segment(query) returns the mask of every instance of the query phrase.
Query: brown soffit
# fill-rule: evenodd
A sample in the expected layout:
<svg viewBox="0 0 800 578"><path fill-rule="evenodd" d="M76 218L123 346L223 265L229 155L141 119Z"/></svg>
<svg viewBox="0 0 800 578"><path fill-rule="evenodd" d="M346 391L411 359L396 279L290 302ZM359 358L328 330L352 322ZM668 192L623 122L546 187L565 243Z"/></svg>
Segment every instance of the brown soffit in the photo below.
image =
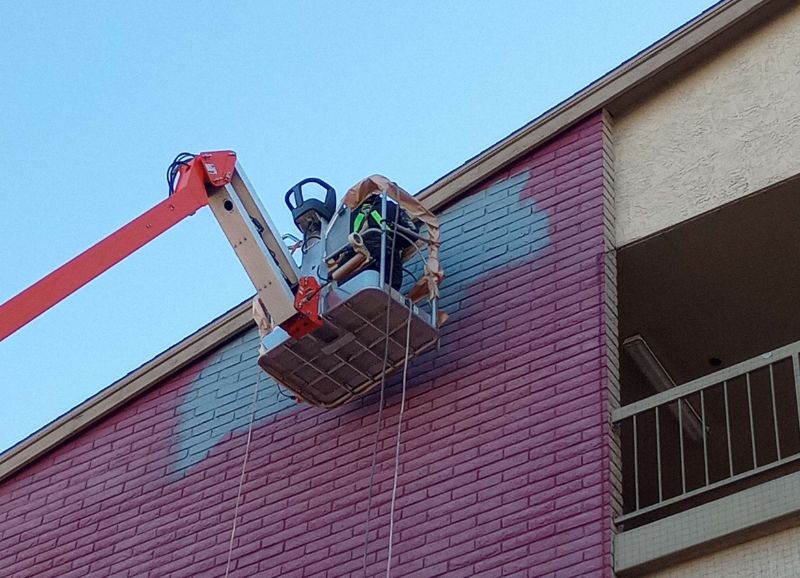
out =
<svg viewBox="0 0 800 578"><path fill-rule="evenodd" d="M547 140L593 112L606 108L612 112L636 99L636 91L679 74L689 66L706 58L727 41L746 30L752 29L787 4L789 0L728 0L719 3L571 97L479 154L421 191L418 195L429 209L436 210L453 201L470 188L484 180ZM7 477L184 367L252 325L249 300L204 327L4 452L0 456L0 481Z"/></svg>

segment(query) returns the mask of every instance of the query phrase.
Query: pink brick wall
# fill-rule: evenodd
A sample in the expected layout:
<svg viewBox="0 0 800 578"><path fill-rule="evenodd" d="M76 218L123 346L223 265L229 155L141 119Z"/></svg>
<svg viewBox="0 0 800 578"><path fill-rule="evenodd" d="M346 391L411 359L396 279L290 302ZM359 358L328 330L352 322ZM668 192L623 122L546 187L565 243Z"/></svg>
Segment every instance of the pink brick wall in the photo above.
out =
<svg viewBox="0 0 800 578"><path fill-rule="evenodd" d="M402 448L392 574L398 576L611 576L611 485L604 305L603 118L599 114L576 126L442 211L447 278L442 305L452 316L442 333L441 350L425 355L412 366ZM223 576L249 414L249 401L258 373L254 363L256 336L251 330L0 484L0 576L95 576ZM361 576L369 471L376 416L377 394L331 412L296 406L277 396L274 384L263 378L233 557L232 576ZM396 378L388 390L375 481L367 576L384 575L399 389Z"/></svg>

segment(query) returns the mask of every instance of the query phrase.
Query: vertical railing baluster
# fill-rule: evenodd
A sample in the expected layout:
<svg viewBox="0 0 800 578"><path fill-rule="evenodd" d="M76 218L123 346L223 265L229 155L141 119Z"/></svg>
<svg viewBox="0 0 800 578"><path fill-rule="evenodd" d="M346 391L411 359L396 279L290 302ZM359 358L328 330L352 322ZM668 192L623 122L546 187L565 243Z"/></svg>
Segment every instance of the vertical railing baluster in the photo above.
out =
<svg viewBox="0 0 800 578"><path fill-rule="evenodd" d="M728 391L728 383L727 380L723 382L725 407L726 427L727 445L729 461L729 472L731 478L733 475L732 450L731 443L730 424Z"/></svg>
<svg viewBox="0 0 800 578"><path fill-rule="evenodd" d="M746 383L748 406L751 440L753 463L753 469L758 467L756 446L754 421L753 417L752 402L751 389L750 374L749 372L745 374L746 379Z"/></svg>
<svg viewBox="0 0 800 578"><path fill-rule="evenodd" d="M685 468L684 447L683 425L682 414L682 407L681 398L678 398L677 402L678 414L679 436L680 465L681 471L682 493L686 493L686 483Z"/></svg>
<svg viewBox="0 0 800 578"><path fill-rule="evenodd" d="M655 399L649 404L637 404L640 408L637 413L623 411L621 420L632 418L633 445L634 513L625 514L624 518L653 510L662 505L685 499L685 495L693 495L710 487L716 487L732 480L724 481L724 474L715 472L715 477L723 476L711 484L711 450L715 449L715 460L718 456L716 448L711 448L711 430L708 424L709 416L715 425L714 433L723 431L716 420L713 406L711 416L707 415L705 404L705 391L722 384L725 418L725 438L727 450L729 478L740 479L760 471L758 456L759 450L766 461L763 467L769 467L773 460L767 438L759 439L765 446L758 450L755 419L754 396L767 394L761 389L757 389L759 381L753 384L752 374L766 367L769 372L769 392L775 440L776 461L780 462L792 455L791 440L800 437L800 352L783 349L761 356L769 359L765 361L754 359L742 364L736 376L727 371L726 379L714 382L715 376L696 383L682 391L676 392L677 396L661 400ZM638 417L651 410L654 412L655 424L657 485L657 503L642 505L639 456ZM747 395L747 405L753 465L750 472L745 466L744 471L736 473L736 468L733 462L733 431L737 436L737 443L742 442L741 422L732 423L732 411L741 414L741 406L732 407L737 401L731 399L730 382L736 383L744 375ZM679 434L681 493L665 498L666 491L673 492L674 472L674 462L670 461L674 456L668 451L667 469L669 477L667 483L669 487L665 491L664 484L665 466L663 462L660 418L662 405L669 406L675 402L677 406L677 422ZM797 416L794 433L785 421L779 422L777 405L780 394L777 390L776 364L785 362L787 358L791 358ZM687 446L683 415L685 407L700 420L702 440L704 487L698 485L690 490L688 486L695 478L686 470L697 462L690 456L686 456ZM699 392L700 410L699 415L688 398ZM649 473L645 471L645 494L649 486ZM744 450L738 446L739 460L744 460ZM781 358L775 362L774 354ZM673 414L673 407L666 408ZM782 407L786 405L781 397Z"/></svg>
<svg viewBox="0 0 800 578"><path fill-rule="evenodd" d="M797 412L798 422L798 430L800 433L800 355L796 351L792 356L793 371L796 401Z"/></svg>
<svg viewBox="0 0 800 578"><path fill-rule="evenodd" d="M700 390L701 412L701 423L702 429L703 449L704 462L705 480L705 485L709 485L709 471L708 462L707 439L707 435L704 400L704 390Z"/></svg>
<svg viewBox="0 0 800 578"><path fill-rule="evenodd" d="M638 511L640 506L639 485L638 453L638 447L637 414L633 414L632 418L633 420L633 440L634 462L635 497L635 510Z"/></svg>
<svg viewBox="0 0 800 578"><path fill-rule="evenodd" d="M659 406L655 406L656 443L657 448L657 470L658 492L658 502L663 501L662 483L662 479L660 443L660 439Z"/></svg>
<svg viewBox="0 0 800 578"><path fill-rule="evenodd" d="M773 415L774 429L776 444L777 459L779 460L782 458L782 454L780 445L779 430L778 424L776 402L774 384L773 364L769 364L770 388Z"/></svg>

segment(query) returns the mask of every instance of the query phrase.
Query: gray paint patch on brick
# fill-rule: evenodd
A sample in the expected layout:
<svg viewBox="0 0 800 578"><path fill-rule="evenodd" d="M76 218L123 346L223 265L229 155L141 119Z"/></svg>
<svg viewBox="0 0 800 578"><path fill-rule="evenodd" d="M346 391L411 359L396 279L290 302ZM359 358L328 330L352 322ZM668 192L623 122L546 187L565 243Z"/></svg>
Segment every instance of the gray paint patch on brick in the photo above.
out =
<svg viewBox="0 0 800 578"><path fill-rule="evenodd" d="M177 410L179 420L174 432L177 458L173 465L175 471L182 472L203 460L214 446L226 436L238 430L246 430L249 425L253 390L258 380L259 393L255 417L259 424L283 410L297 405L294 401L280 394L276 382L260 370L256 363L259 343L257 330L252 329L223 347L185 393Z"/></svg>
<svg viewBox="0 0 800 578"><path fill-rule="evenodd" d="M464 299L463 291L469 289L475 282L501 267L529 262L534 255L549 245L550 218L546 211L538 209L533 198L523 198L522 193L526 188L530 179L530 170L500 181L466 198L440 215L443 244L441 259L446 275L441 302L442 308L450 314L454 314L460 301Z"/></svg>
<svg viewBox="0 0 800 578"><path fill-rule="evenodd" d="M549 218L545 211L538 210L533 199L521 197L531 174L526 171L496 183L466 198L440 215L443 243L441 258L447 277L442 292L441 306L450 314L455 313L471 286L498 268L528 261L532 255L549 245ZM185 393L178 408L179 423L174 432L176 444L174 470L183 472L202 461L214 446L227 436L248 427L253 388L258 378L260 391L256 414L256 425L261 425L283 410L296 406L294 401L280 395L276 382L257 367L258 333L253 329L223 347ZM418 273L421 268L418 263L412 268Z"/></svg>

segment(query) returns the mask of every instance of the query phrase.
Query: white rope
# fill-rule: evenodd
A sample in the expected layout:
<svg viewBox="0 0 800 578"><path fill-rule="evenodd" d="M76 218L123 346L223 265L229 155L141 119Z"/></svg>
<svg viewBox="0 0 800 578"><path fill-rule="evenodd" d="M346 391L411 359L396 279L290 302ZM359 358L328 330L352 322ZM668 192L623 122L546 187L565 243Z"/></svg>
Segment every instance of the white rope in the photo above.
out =
<svg viewBox="0 0 800 578"><path fill-rule="evenodd" d="M371 512L373 493L373 486L377 460L377 453L382 425L382 413L384 405L385 395L386 370L388 362L390 315L391 295L389 295L387 304L385 338L385 347L380 388L380 395L375 436L373 444L370 475L368 489L368 495L367 518L365 526L364 539L364 550L362 564L362 576L366 578L366 572L371 516Z"/></svg>
<svg viewBox="0 0 800 578"><path fill-rule="evenodd" d="M386 315L386 321L384 335L385 343L381 375L380 395L375 436L373 445L370 474L368 489L368 500L364 538L364 549L362 563L362 577L366 578L370 526L374 479L377 462L377 454L382 426L382 414L385 398L386 369L388 364L391 311L392 299L391 291L387 292ZM389 270L390 276L394 266L395 252L391 251ZM397 231L395 226L392 239L392 248L396 242ZM395 225L399 222L399 205L395 215ZM381 279L382 284L385 284L385 279ZM385 259L385 253L380 259Z"/></svg>
<svg viewBox="0 0 800 578"><path fill-rule="evenodd" d="M406 334L405 355L403 368L401 401L399 413L396 440L393 484L391 497L390 520L388 539L388 554L387 561L386 578L390 577L392 554L394 522L394 517L399 470L399 464L401 441L401 433L406 396L407 373L410 345L410 335L412 308L410 307L407 323Z"/></svg>
<svg viewBox="0 0 800 578"><path fill-rule="evenodd" d="M234 516L228 550L225 574L225 578L228 578L229 574L233 547L238 518L238 514L244 479L245 479L246 468L248 460L253 428L259 386L262 374L260 369L254 387L253 396L251 404L250 421L248 428L245 450L237 493Z"/></svg>

